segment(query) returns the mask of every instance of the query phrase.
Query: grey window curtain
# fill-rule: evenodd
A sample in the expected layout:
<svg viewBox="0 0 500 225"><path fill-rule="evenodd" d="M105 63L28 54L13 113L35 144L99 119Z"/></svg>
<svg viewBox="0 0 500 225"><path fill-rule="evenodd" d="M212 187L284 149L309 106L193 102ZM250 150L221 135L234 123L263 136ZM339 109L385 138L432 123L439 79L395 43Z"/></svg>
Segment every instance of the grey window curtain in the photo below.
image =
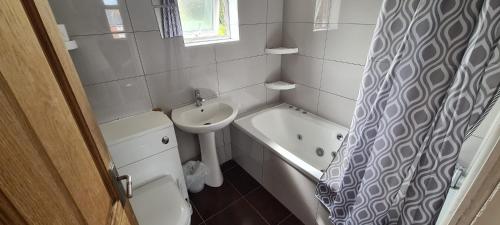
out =
<svg viewBox="0 0 500 225"><path fill-rule="evenodd" d="M162 20L159 25L164 29L160 29L160 32L162 32L162 37L165 38L181 37L183 34L180 17L179 9L177 0L161 0L161 6L160 11Z"/></svg>
<svg viewBox="0 0 500 225"><path fill-rule="evenodd" d="M330 210L332 223L338 225L435 224L449 188L453 172L462 143L492 106L498 96L500 81L500 51L498 46L500 34L500 0L385 0L380 13L364 71L363 79L349 133L338 153L318 183L316 196Z"/></svg>

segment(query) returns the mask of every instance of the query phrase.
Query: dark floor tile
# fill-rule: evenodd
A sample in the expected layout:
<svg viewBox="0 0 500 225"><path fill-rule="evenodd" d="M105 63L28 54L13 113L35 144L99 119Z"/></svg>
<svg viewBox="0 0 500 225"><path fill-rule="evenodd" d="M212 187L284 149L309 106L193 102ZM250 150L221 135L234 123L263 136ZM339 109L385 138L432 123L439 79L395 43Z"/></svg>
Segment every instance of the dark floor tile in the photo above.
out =
<svg viewBox="0 0 500 225"><path fill-rule="evenodd" d="M193 209L193 210L191 218L191 225L198 225L203 223L203 221L201 217L195 208L194 204L193 206L192 205Z"/></svg>
<svg viewBox="0 0 500 225"><path fill-rule="evenodd" d="M237 202L220 213L206 221L206 225L267 225L265 221L258 215L244 199L242 199Z"/></svg>
<svg viewBox="0 0 500 225"><path fill-rule="evenodd" d="M221 169L223 173L235 167L236 166L237 166L236 162L232 160L230 160L226 162L221 165Z"/></svg>
<svg viewBox="0 0 500 225"><path fill-rule="evenodd" d="M239 192L244 195L260 186L260 185L256 180L252 178L250 174L243 170L240 166L236 165L236 166L225 173L224 174L225 179L227 179L230 183L234 185Z"/></svg>
<svg viewBox="0 0 500 225"><path fill-rule="evenodd" d="M292 214L291 216L290 216L282 222L278 224L281 225L304 225L299 219Z"/></svg>
<svg viewBox="0 0 500 225"><path fill-rule="evenodd" d="M206 219L207 218L220 211L230 204L234 202L242 196L232 185L225 181L222 186L216 188L205 186L204 190L198 193L191 193L190 198L196 208L200 214L202 218Z"/></svg>
<svg viewBox="0 0 500 225"><path fill-rule="evenodd" d="M262 187L257 190L250 193L245 197L250 203L267 221L270 225L275 225L282 221L286 217L291 214L289 210L285 207L275 198L267 191Z"/></svg>

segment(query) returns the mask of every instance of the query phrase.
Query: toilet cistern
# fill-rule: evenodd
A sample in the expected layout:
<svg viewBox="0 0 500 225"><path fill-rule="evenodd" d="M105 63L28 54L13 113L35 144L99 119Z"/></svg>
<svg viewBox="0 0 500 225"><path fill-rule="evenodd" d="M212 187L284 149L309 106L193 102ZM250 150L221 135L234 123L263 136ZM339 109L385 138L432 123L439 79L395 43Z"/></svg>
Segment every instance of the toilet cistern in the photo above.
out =
<svg viewBox="0 0 500 225"><path fill-rule="evenodd" d="M200 102L172 110L172 119L175 125L180 129L186 132L191 133L198 134L200 144L202 161L208 167L208 174L205 182L208 186L215 187L219 187L223 182L223 178L216 152L215 137L214 132L223 128L231 123L235 118L238 112L236 105L228 101L218 98L206 101L202 106Z"/></svg>

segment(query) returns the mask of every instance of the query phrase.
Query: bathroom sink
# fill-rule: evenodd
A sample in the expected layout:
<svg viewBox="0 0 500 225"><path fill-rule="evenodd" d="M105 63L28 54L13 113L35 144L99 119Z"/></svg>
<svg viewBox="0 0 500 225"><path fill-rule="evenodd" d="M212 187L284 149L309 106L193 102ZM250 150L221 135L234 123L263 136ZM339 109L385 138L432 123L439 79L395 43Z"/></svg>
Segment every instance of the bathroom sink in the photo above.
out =
<svg viewBox="0 0 500 225"><path fill-rule="evenodd" d="M195 90L195 95L196 103L176 109L172 110L172 120L177 127L186 132L198 134L199 141L200 145L202 162L206 165L208 170L205 179L205 184L212 187L218 187L222 185L223 181L223 176L220 168L216 149L214 132L230 124L235 118L238 112L238 109L236 105L218 98L204 102L204 100L200 95L198 90Z"/></svg>
<svg viewBox="0 0 500 225"><path fill-rule="evenodd" d="M219 99L214 99L203 103L202 107L194 104L172 110L172 119L176 126L185 132L198 134L212 132L223 128L231 123L235 118L238 112L237 107L230 103Z"/></svg>

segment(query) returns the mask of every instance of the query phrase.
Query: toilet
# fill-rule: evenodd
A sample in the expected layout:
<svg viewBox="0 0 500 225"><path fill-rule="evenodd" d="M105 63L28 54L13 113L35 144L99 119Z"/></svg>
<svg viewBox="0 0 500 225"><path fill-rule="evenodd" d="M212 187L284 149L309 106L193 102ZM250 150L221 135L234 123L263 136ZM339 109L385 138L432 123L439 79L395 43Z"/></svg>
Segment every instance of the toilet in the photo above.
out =
<svg viewBox="0 0 500 225"><path fill-rule="evenodd" d="M190 205L181 165L173 123L164 113L154 111L106 123L101 125L101 130L110 152L112 160L120 175L130 175L132 180L133 197L129 200L140 225L189 225L192 209Z"/></svg>

